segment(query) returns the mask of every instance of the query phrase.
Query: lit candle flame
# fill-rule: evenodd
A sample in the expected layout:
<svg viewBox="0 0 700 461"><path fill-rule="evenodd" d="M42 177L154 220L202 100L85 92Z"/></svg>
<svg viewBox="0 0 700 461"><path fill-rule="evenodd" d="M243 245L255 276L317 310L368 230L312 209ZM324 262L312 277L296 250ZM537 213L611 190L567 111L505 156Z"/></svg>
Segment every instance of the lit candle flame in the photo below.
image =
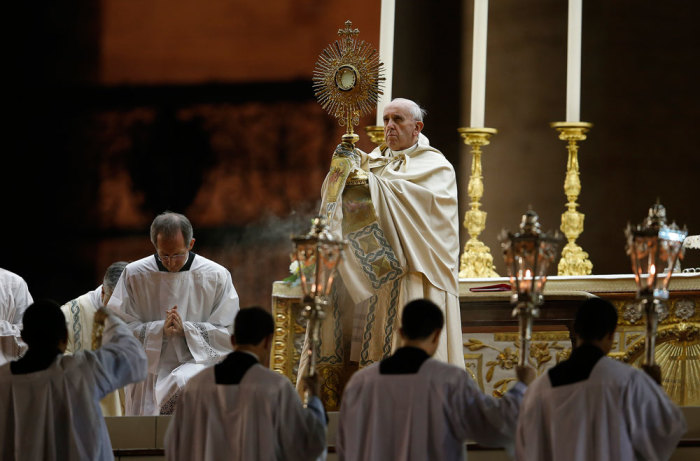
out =
<svg viewBox="0 0 700 461"><path fill-rule="evenodd" d="M532 279L532 274L531 270L527 269L525 273L525 279L528 283L525 284L525 290L528 294L533 288L531 283Z"/></svg>

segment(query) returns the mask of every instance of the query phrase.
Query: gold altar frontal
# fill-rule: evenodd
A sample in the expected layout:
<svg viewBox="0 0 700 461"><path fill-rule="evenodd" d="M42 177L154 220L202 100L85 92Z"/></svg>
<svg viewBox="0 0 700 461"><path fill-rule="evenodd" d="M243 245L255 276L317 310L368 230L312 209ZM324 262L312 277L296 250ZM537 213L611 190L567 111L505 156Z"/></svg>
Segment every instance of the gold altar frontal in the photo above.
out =
<svg viewBox="0 0 700 461"><path fill-rule="evenodd" d="M644 319L635 308L636 285L632 275L607 275L603 276L561 276L549 278L545 290L545 303L535 324L528 362L541 374L569 356L571 349L571 329L577 308L588 297L599 296L610 300L616 307L619 317L615 345L609 356L638 367L644 355ZM519 354L517 319L511 318L510 291L494 292L472 291L482 287L509 283L508 278L460 279L460 308L466 369L482 390L497 396L502 395L514 382L514 370ZM669 395L677 404L687 406L700 405L700 274L674 274L671 283L668 315L660 320L655 355L663 375L663 385ZM297 372L305 331L305 321L302 316L301 290L284 282L274 282L272 293L272 311L276 325L271 361L272 368L296 383ZM325 382L321 396L328 411L338 410L341 390L332 382ZM356 369L357 364L344 364L345 373L350 374Z"/></svg>

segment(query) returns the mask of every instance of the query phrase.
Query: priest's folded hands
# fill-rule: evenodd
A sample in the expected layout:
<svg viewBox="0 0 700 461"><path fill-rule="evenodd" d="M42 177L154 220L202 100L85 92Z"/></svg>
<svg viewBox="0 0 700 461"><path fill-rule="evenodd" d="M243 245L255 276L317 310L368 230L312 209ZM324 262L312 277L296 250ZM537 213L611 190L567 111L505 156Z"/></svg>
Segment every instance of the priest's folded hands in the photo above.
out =
<svg viewBox="0 0 700 461"><path fill-rule="evenodd" d="M178 336L184 336L184 330L181 318L177 311L177 306L175 305L172 309L166 310L166 317L164 325L164 331L165 335L169 337Z"/></svg>

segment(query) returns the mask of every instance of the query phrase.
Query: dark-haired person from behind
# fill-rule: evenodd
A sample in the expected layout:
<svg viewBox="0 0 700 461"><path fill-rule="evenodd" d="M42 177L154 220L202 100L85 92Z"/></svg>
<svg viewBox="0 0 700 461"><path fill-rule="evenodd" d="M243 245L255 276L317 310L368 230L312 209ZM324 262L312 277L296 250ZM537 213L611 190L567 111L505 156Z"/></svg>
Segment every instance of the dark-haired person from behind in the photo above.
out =
<svg viewBox="0 0 700 461"><path fill-rule="evenodd" d="M165 452L167 460L238 460L252 461L291 460L313 460L325 454L326 438L326 421L324 409L318 396L318 384L307 379L305 383L311 396L306 409L289 379L269 369L269 364L275 326L272 316L262 308L256 306L239 310L234 321L234 332L230 339L235 350L218 364L202 371L187 382L170 424L165 443Z"/></svg>
<svg viewBox="0 0 700 461"><path fill-rule="evenodd" d="M592 298L585 301L577 312L574 325L576 345L569 359L555 366L532 383L523 401L517 432L516 459L521 460L543 461L552 460L585 461L592 460L668 460L686 429L685 420L680 410L668 397L659 383L661 379L658 367L646 368L644 372L605 356L612 350L617 322L617 312L610 302L601 298Z"/></svg>
<svg viewBox="0 0 700 461"><path fill-rule="evenodd" d="M400 328L401 346L392 356L358 371L353 375L343 393L336 446L340 460L361 461L440 460L447 461L464 459L464 445L467 440L474 440L482 444L512 448L520 403L528 383L535 378L535 370L530 367L517 367L516 371L519 381L501 400L484 394L462 368L433 359L444 323L443 314L438 306L425 298L409 302L403 309Z"/></svg>
<svg viewBox="0 0 700 461"><path fill-rule="evenodd" d="M64 356L68 336L65 317L57 303L50 300L39 300L28 307L23 316L22 340L29 346L26 354L20 359L0 367L0 460L113 460L111 441L98 403L104 396L124 385L145 379L147 363L145 355L139 343L123 322L103 307L94 314L98 322L104 322L102 347L94 351L84 351Z"/></svg>

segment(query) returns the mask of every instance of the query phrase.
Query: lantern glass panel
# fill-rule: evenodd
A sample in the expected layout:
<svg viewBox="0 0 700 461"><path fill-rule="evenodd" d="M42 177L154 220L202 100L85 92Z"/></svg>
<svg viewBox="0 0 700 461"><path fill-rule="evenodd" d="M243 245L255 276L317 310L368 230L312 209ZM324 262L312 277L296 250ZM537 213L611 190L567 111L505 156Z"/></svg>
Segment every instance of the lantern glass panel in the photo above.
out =
<svg viewBox="0 0 700 461"><path fill-rule="evenodd" d="M319 296L329 296L335 275L338 263L340 262L342 252L342 248L340 244L335 242L331 242L320 240L318 248L318 258L319 262L318 275L318 290L316 294Z"/></svg>
<svg viewBox="0 0 700 461"><path fill-rule="evenodd" d="M677 260L683 258L683 243L688 233L674 227L663 226L659 233L659 237L663 243L661 246L660 257L663 257L665 262L665 271L662 280L662 289L664 293L668 293L668 289L673 271L676 264Z"/></svg>
<svg viewBox="0 0 700 461"><path fill-rule="evenodd" d="M552 235L541 232L537 214L531 210L522 217L520 232L513 234L503 229L499 237L502 247L504 259L512 287L517 294L517 298L521 301L537 304L541 301L541 294L546 283L549 268L558 255L559 249L563 241L559 233Z"/></svg>
<svg viewBox="0 0 700 461"><path fill-rule="evenodd" d="M316 242L310 238L296 242L296 252L299 265L299 271L302 289L305 297L313 297L316 291L315 268L317 253Z"/></svg>

